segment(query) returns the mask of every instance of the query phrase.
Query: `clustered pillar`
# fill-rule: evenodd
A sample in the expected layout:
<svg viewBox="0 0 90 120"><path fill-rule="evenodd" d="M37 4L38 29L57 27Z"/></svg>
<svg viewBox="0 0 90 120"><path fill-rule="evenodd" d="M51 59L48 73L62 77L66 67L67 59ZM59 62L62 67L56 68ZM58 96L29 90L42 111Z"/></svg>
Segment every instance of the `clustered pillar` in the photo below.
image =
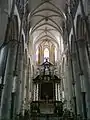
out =
<svg viewBox="0 0 90 120"><path fill-rule="evenodd" d="M88 118L90 118L90 70L88 56L86 48L86 44L84 39L79 39L78 42L79 50L80 54L80 58L82 70L82 76L83 76L82 78L80 74L81 81L83 79L84 84L83 88L83 92L85 92L85 97L86 109L84 104L83 108L84 107L83 109L83 112L86 112L84 110L87 109L87 112L86 110Z"/></svg>
<svg viewBox="0 0 90 120"><path fill-rule="evenodd" d="M14 78L13 74L15 65L16 55L16 51L17 45L16 41L13 41L9 43L8 53L7 60L6 68L5 72L4 81L4 85L2 94L1 103L1 113L0 114L2 118L6 118L9 119L10 117L11 103L11 99L12 87Z"/></svg>
<svg viewBox="0 0 90 120"><path fill-rule="evenodd" d="M22 73L23 67L23 55L21 50L21 46L19 46L18 57L17 69L17 73L16 86L16 90L15 103L15 114L19 114L21 105L21 93L22 91L21 92L22 83L23 82L22 79L23 81L22 76L23 71Z"/></svg>
<svg viewBox="0 0 90 120"><path fill-rule="evenodd" d="M74 50L72 50L72 60L73 68L74 74L73 72L74 76L74 81L75 79L74 83L75 81L75 87L74 85L75 89L75 93L77 106L77 114L83 115L82 114L82 104L81 91L81 86L79 74L80 72L79 73L79 68L77 56L77 53L76 53L74 47L75 49L75 42L73 48Z"/></svg>
<svg viewBox="0 0 90 120"><path fill-rule="evenodd" d="M5 68L5 72L3 78L3 83L1 79L1 81L3 85L2 92L0 93L1 97L0 108L0 118L5 119L15 119L16 116L17 118L19 114L25 115L24 114L25 110L31 109L30 108L30 102L29 104L30 96L30 79L31 81L30 72L30 64L28 61L27 63L25 58L27 57L26 52L24 56L24 50L23 52L21 44L17 43L19 42L15 40L13 40L9 42L6 47L5 50L7 54L8 55L2 55L2 59L6 56L7 58L5 62L6 62ZM18 49L18 51L17 52L17 47L19 47ZM4 61L2 60L1 60L1 62ZM17 60L17 65L16 63ZM1 70L2 72L2 69L0 69ZM0 64L2 65L2 63ZM1 68L1 65L0 67ZM19 44L19 46L18 45Z"/></svg>

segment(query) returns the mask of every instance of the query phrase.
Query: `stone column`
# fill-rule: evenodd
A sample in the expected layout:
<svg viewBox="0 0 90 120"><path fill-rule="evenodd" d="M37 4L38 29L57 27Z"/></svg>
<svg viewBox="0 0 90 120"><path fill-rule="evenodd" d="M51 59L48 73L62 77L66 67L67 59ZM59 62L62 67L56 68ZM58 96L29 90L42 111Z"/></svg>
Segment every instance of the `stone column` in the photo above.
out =
<svg viewBox="0 0 90 120"><path fill-rule="evenodd" d="M38 64L40 64L40 47L38 47Z"/></svg>
<svg viewBox="0 0 90 120"><path fill-rule="evenodd" d="M20 91L20 97L19 101L20 99L19 103L20 101L19 108L20 113L21 111L22 100L22 96L23 90L22 89L23 79L24 81L23 76L23 59L22 57L21 64L21 78Z"/></svg>
<svg viewBox="0 0 90 120"><path fill-rule="evenodd" d="M11 102L11 98L12 86L14 78L13 74L15 66L16 55L16 51L17 45L16 41L13 41L9 43L9 46L7 59L6 70L5 71L4 82L4 84L5 82L3 91L2 96L1 103L1 107L0 110L1 108L1 113L0 114L1 118L9 119L10 117Z"/></svg>
<svg viewBox="0 0 90 120"><path fill-rule="evenodd" d="M21 99L21 92L22 80L22 76L23 70L22 72L23 68L23 57L20 45L19 47L18 56L17 60L18 58L17 66L17 71L16 69L17 73L16 87L16 92L15 105L15 114L19 114L20 113Z"/></svg>
<svg viewBox="0 0 90 120"><path fill-rule="evenodd" d="M50 58L50 62L54 64L55 62L55 46L52 44L50 47L49 53L50 52L49 54Z"/></svg>
<svg viewBox="0 0 90 120"><path fill-rule="evenodd" d="M67 103L67 107L68 109L72 109L73 106L71 105L73 100L73 95L72 82L72 72L71 67L70 56L66 56L68 57L66 62L66 66L65 70L66 78L67 84L66 82L67 90L67 100L68 98Z"/></svg>
<svg viewBox="0 0 90 120"><path fill-rule="evenodd" d="M7 60L8 50L8 46L4 46L0 51L0 105L1 103L1 99L3 87L4 81L5 68Z"/></svg>
<svg viewBox="0 0 90 120"><path fill-rule="evenodd" d="M55 46L53 44L52 56L52 59L54 65L55 63Z"/></svg>
<svg viewBox="0 0 90 120"><path fill-rule="evenodd" d="M24 81L24 110L27 109L26 96L27 83L27 68L26 59L25 62L25 68Z"/></svg>
<svg viewBox="0 0 90 120"><path fill-rule="evenodd" d="M32 85L34 86L33 91L34 92L33 96L34 100L33 98L34 102L36 99L36 84Z"/></svg>
<svg viewBox="0 0 90 120"><path fill-rule="evenodd" d="M37 97L36 101L38 101L38 83L37 86Z"/></svg>
<svg viewBox="0 0 90 120"><path fill-rule="evenodd" d="M84 86L85 84L84 88L85 86L86 95L86 99L87 111L87 115L90 120L90 66L87 53L85 40L84 39L80 39L77 41L78 43L80 55L81 66L82 68L84 79Z"/></svg>
<svg viewBox="0 0 90 120"><path fill-rule="evenodd" d="M82 105L81 92L81 87L79 73L79 69L78 62L76 57L76 53L72 53L72 57L73 69L74 73L75 85L75 92L76 96L77 110L77 114L83 115L82 114Z"/></svg>
<svg viewBox="0 0 90 120"><path fill-rule="evenodd" d="M57 91L57 83L55 83L55 92L56 96L55 94L56 98L56 102L58 100Z"/></svg>
<svg viewBox="0 0 90 120"><path fill-rule="evenodd" d="M68 68L69 76L69 88L70 96L69 100L70 104L70 108L76 115L77 113L76 100L75 88L75 84L74 81L75 83L74 78L73 67L71 55L70 54L68 62L69 66Z"/></svg>
<svg viewBox="0 0 90 120"><path fill-rule="evenodd" d="M32 80L31 73L31 63L30 66L30 74L29 72L30 78L30 91L29 96L29 100L32 101L32 96L33 92L32 88L33 88Z"/></svg>
<svg viewBox="0 0 90 120"><path fill-rule="evenodd" d="M44 51L42 46L40 46L41 49L40 52L41 57L40 55L41 61L42 64L44 61Z"/></svg>
<svg viewBox="0 0 90 120"><path fill-rule="evenodd" d="M64 86L64 90L66 103L65 107L68 107L68 101L69 97L68 92L69 94L68 89L68 84L67 73L68 69L67 68L67 61L65 61L64 66L64 72L63 70L64 74L63 84Z"/></svg>
<svg viewBox="0 0 90 120"><path fill-rule="evenodd" d="M58 84L58 101L60 101L60 84Z"/></svg>
<svg viewBox="0 0 90 120"><path fill-rule="evenodd" d="M0 51L0 76L2 76L4 71L3 69L4 69L6 57L7 57L7 50L8 52L7 46L4 46Z"/></svg>
<svg viewBox="0 0 90 120"><path fill-rule="evenodd" d="M22 84L21 90L22 88L21 92L22 90L21 95L21 111L24 116L24 91L25 79L25 63L23 61L23 65L22 74L23 72L22 79L22 83L21 86Z"/></svg>
<svg viewBox="0 0 90 120"><path fill-rule="evenodd" d="M30 87L30 79L29 66L31 65L28 64L27 70L28 68L27 72L26 81L26 87L27 85L26 90L26 107L28 110L29 103L29 99Z"/></svg>

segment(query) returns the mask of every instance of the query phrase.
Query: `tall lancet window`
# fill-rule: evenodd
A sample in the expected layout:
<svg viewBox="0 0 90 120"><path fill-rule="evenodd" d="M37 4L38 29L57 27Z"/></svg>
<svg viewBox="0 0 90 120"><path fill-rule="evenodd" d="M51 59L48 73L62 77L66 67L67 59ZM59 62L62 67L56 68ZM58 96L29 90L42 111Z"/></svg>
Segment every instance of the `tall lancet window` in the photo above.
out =
<svg viewBox="0 0 90 120"><path fill-rule="evenodd" d="M46 60L45 61L46 58L49 59L49 52L48 48L45 48L44 51L44 63Z"/></svg>

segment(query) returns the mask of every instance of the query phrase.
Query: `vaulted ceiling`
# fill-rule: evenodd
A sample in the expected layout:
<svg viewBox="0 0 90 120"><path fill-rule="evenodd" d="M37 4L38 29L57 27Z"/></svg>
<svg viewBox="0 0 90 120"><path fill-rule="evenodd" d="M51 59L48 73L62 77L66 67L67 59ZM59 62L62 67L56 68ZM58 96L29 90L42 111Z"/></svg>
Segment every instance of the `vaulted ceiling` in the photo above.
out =
<svg viewBox="0 0 90 120"><path fill-rule="evenodd" d="M30 31L33 37L34 44L44 40L50 40L56 43L57 44L59 44L60 40L60 36L61 37L63 32L62 29L62 24L65 20L64 7L65 9L65 1L67 0L29 0L29 5L30 13L28 19L29 19L29 23L31 28L30 27Z"/></svg>

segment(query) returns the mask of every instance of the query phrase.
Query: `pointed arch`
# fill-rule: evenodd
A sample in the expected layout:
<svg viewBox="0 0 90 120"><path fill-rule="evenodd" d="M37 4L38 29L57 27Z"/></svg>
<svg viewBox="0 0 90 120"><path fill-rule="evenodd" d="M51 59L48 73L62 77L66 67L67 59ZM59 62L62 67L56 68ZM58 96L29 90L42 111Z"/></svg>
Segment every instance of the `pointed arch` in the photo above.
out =
<svg viewBox="0 0 90 120"><path fill-rule="evenodd" d="M61 10L62 9L60 9L51 2L47 0L45 1L44 1L38 5L37 6L35 9L33 9L29 15L29 19L30 19L32 14L43 5L46 3L50 4L51 5L56 9L58 10L61 16L65 19L65 15L64 14Z"/></svg>
<svg viewBox="0 0 90 120"><path fill-rule="evenodd" d="M63 18L61 15L60 12L57 11L53 9L48 8L44 8L36 11L32 14L31 15L32 18L35 14L45 11L49 11L61 16L61 18ZM63 20L64 20L65 19L63 19Z"/></svg>

